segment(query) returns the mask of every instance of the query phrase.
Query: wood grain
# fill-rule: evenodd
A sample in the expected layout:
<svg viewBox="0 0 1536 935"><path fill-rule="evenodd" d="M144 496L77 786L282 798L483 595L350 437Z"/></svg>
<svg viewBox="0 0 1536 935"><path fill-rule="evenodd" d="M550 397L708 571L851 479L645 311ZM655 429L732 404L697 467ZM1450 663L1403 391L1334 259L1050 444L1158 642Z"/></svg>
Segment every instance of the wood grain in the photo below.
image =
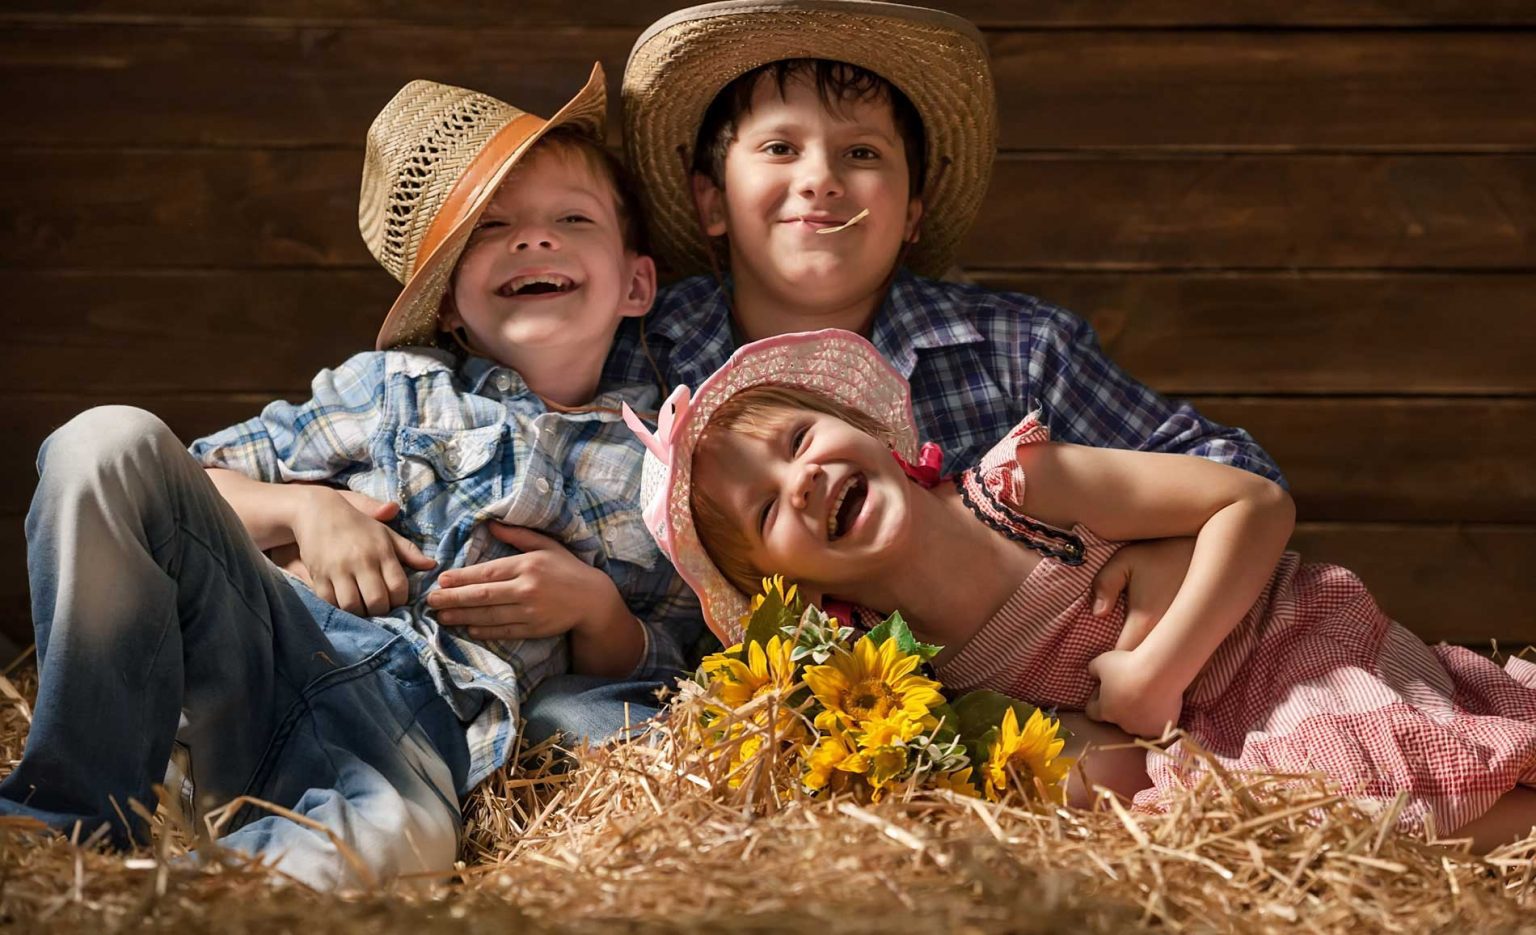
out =
<svg viewBox="0 0 1536 935"><path fill-rule="evenodd" d="M1533 148L1536 124L1527 109L1510 106L1536 84L1536 32L1201 31L997 32L989 36L999 107L1000 146L1005 150L1144 149L1184 148L1229 151L1317 149L1418 151ZM22 23L0 32L0 91L28 101L0 125L0 142L30 145L113 147L246 146L269 148L356 147L377 111L409 77L424 77L486 91L537 113L552 113L580 86L595 59L607 68L616 119L620 77L635 33L629 28L518 28L494 19L481 24L422 28L361 22L348 27L287 25L103 25L86 22ZM517 68L509 68L506 49L518 48Z"/></svg>
<svg viewBox="0 0 1536 935"><path fill-rule="evenodd" d="M1393 269L1536 270L1536 156L1203 156L1124 158L1090 155L1000 158L982 214L960 257L964 265L1003 269ZM0 152L0 173L24 183L0 189L0 267L113 269L335 267L371 265L355 226L360 151L326 150L77 151L19 150Z"/></svg>
<svg viewBox="0 0 1536 935"><path fill-rule="evenodd" d="M1383 27L1408 26L1488 26L1536 24L1536 13L1525 0L1270 0L1012 0L935 0L927 5L953 12L985 27L1061 27L1132 26L1136 27L1277 26ZM577 5L563 0L528 0L512 5L489 0L446 0L428 5L410 0L265 0L257 12L240 0L10 0L6 8L13 17L128 22L172 20L335 22L349 23L400 22L424 25L627 26L636 31L681 6L676 0L588 0Z"/></svg>

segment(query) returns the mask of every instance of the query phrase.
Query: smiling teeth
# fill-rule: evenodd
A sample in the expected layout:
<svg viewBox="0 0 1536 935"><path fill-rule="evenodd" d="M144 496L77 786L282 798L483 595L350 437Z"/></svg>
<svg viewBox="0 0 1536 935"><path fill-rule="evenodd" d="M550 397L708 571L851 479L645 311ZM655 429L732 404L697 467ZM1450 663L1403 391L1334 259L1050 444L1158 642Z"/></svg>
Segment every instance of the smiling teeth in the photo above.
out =
<svg viewBox="0 0 1536 935"><path fill-rule="evenodd" d="M835 536L837 520L842 507L850 494L858 485L857 478L850 478L843 486L837 499L828 513L826 523L827 536L830 542Z"/></svg>
<svg viewBox="0 0 1536 935"><path fill-rule="evenodd" d="M499 291L504 295L515 295L519 294L531 286L538 285L549 285L555 287L556 291L563 292L568 290L575 283L568 277L556 274L535 275L514 277Z"/></svg>

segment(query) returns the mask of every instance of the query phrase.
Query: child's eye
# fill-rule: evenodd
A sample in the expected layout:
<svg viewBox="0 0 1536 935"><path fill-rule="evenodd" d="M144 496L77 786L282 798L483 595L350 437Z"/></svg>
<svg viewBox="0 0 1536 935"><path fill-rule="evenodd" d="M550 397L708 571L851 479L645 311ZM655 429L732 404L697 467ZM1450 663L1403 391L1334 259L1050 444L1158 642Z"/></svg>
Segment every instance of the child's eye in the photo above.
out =
<svg viewBox="0 0 1536 935"><path fill-rule="evenodd" d="M794 151L792 147L788 144L783 142L776 141L768 143L763 146L761 151L766 154L772 156L786 156L793 155Z"/></svg>
<svg viewBox="0 0 1536 935"><path fill-rule="evenodd" d="M559 219L561 223L575 224L580 223L593 223L590 217L577 213L574 213L563 216Z"/></svg>
<svg viewBox="0 0 1536 935"><path fill-rule="evenodd" d="M856 160L865 161L878 159L880 155L878 151L871 147L867 146L855 146L849 152L849 156Z"/></svg>
<svg viewBox="0 0 1536 935"><path fill-rule="evenodd" d="M481 218L476 224L473 229L474 232L505 226L505 222L501 220L492 218Z"/></svg>
<svg viewBox="0 0 1536 935"><path fill-rule="evenodd" d="M797 455L800 453L809 434L809 426L801 426L793 434L791 440L791 448L793 453Z"/></svg>
<svg viewBox="0 0 1536 935"><path fill-rule="evenodd" d="M771 499L765 502L760 512L759 519L759 531L760 537L765 535L773 504Z"/></svg>

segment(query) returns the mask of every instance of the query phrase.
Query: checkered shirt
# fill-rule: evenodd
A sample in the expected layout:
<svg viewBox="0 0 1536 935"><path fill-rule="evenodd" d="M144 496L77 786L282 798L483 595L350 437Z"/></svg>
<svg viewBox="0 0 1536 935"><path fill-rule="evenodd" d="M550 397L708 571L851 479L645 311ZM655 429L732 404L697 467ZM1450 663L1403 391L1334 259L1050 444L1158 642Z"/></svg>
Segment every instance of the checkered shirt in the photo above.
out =
<svg viewBox="0 0 1536 935"><path fill-rule="evenodd" d="M1031 296L923 278L902 270L871 326L870 340L912 384L914 411L922 439L939 444L948 465L956 469L975 462L1029 412L1038 409L1056 439L1087 445L1194 454L1242 468L1285 484L1274 461L1245 431L1212 423L1187 403L1166 398L1133 379L1105 356L1090 325L1075 315ZM698 276L665 288L645 319L626 321L607 363L606 377L621 383L656 379L638 341L640 322L665 384L696 386L726 361L735 348L725 291L710 277Z"/></svg>
<svg viewBox="0 0 1536 935"><path fill-rule="evenodd" d="M493 519L540 530L610 576L646 633L646 653L631 678L658 679L681 673L703 629L697 600L657 549L638 513L641 446L617 414L622 402L641 412L655 410L658 399L654 384L621 386L598 395L591 412L552 413L515 372L475 357L456 367L452 354L416 348L360 354L314 378L311 398L303 403L273 402L258 416L192 443L190 452L205 466L227 468L265 482L322 482L402 505L393 527L437 562L435 569L410 574L410 602L375 621L411 640L441 693L468 726L471 766L463 794L506 760L515 740L520 704L542 679L569 669L565 638L479 642L438 624L423 599L442 571L516 553L489 534L484 522Z"/></svg>

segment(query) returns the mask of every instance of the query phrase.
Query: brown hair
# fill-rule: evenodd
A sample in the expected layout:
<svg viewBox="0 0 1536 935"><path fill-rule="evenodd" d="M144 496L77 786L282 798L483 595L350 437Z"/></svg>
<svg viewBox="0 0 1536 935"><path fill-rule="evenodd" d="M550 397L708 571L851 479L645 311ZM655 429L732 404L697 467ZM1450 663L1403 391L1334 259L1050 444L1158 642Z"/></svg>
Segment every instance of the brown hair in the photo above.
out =
<svg viewBox="0 0 1536 935"><path fill-rule="evenodd" d="M730 144L736 139L738 119L751 110L752 99L760 81L770 79L783 99L790 80L801 78L811 81L823 106L835 114L848 102L889 102L894 124L903 144L909 172L909 197L921 194L926 173L925 133L920 115L906 95L886 79L872 71L849 63L822 59L799 58L774 61L744 73L719 92L705 112L695 143L692 171L708 176L717 188L724 189L724 163Z"/></svg>
<svg viewBox="0 0 1536 935"><path fill-rule="evenodd" d="M551 151L566 159L579 158L596 178L608 183L619 223L624 247L629 251L638 254L648 254L643 219L640 215L640 205L633 177L621 160L609 148L584 134L563 126L554 128L534 143L528 155L541 151Z"/></svg>
<svg viewBox="0 0 1536 935"><path fill-rule="evenodd" d="M720 406L711 417L695 449L695 459L711 439L727 433L768 439L790 413L808 411L830 415L878 439L884 439L888 433L884 426L866 414L815 390L774 384L761 384L739 392ZM739 525L719 502L712 498L695 482L689 492L695 527L702 545L723 576L744 595L758 592L761 577L776 570L756 568L747 558L751 547Z"/></svg>

